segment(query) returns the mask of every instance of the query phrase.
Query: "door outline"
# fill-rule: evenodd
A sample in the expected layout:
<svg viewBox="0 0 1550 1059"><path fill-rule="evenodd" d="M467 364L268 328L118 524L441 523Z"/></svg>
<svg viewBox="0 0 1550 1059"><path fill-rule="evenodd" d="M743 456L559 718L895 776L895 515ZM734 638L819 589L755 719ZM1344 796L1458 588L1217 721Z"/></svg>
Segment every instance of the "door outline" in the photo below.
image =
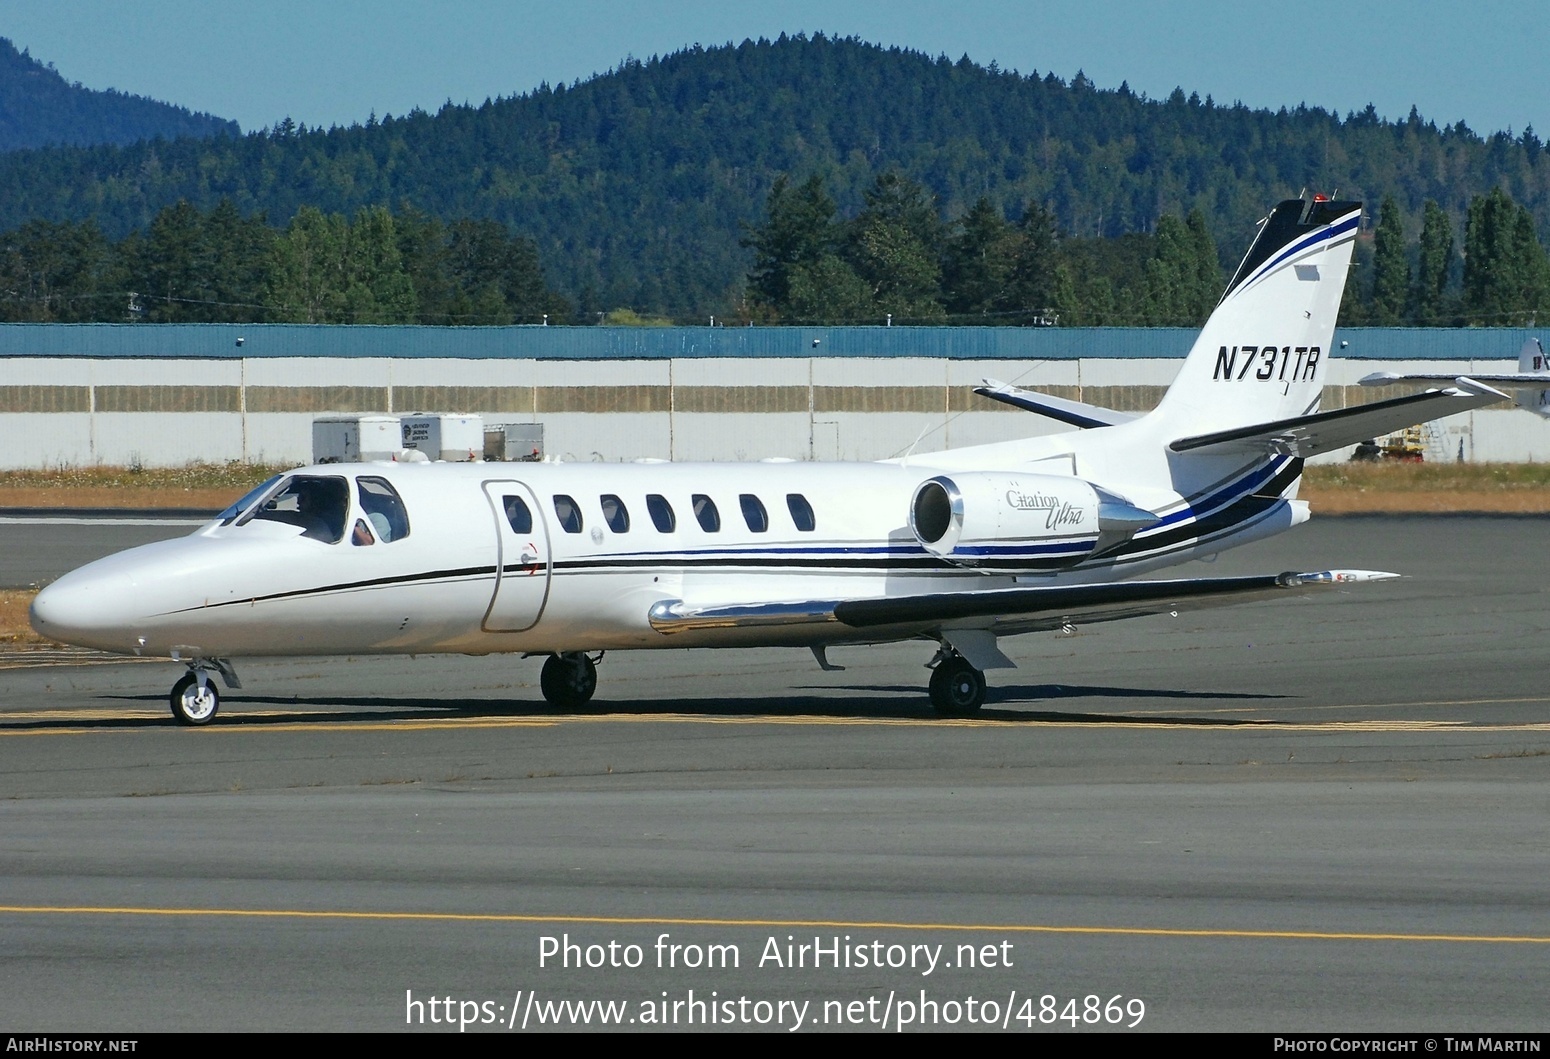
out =
<svg viewBox="0 0 1550 1059"><path fill-rule="evenodd" d="M535 627L545 610L552 582L553 557L543 508L532 488L519 480L484 480L482 487L490 507L496 532L497 558L491 601L481 622L482 631L496 633L522 632ZM524 539L514 532L505 516L503 498L508 495L518 496L528 504L534 519L533 532ZM541 569L543 577L541 589L533 580Z"/></svg>

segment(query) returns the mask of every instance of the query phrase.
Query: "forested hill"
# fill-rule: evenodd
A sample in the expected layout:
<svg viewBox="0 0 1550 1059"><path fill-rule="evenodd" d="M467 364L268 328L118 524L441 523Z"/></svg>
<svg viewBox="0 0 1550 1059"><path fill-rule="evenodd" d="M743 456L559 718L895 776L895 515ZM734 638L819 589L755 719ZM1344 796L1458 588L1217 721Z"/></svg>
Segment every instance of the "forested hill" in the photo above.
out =
<svg viewBox="0 0 1550 1059"><path fill-rule="evenodd" d="M1199 210L1225 257L1235 260L1267 206L1307 187L1373 203L1394 194L1414 240L1426 199L1440 203L1459 232L1471 197L1498 186L1529 209L1542 233L1550 220L1550 166L1534 133L1478 135L1461 124L1441 129L1418 116L1387 123L1371 111L1341 117L1313 106L1259 111L1176 92L1165 101L1049 74L1021 74L848 39L785 37L634 61L578 85L541 86L522 96L320 131L286 124L261 133L114 147L54 148L0 155L0 231L34 220L95 220L110 238L143 228L167 205L183 198L204 211L229 198L239 210L284 225L303 205L350 216L365 205L410 206L442 218L490 218L535 241L550 282L587 312L624 306L686 318L724 312L740 298L752 259L744 226L761 222L775 178L821 173L843 216L855 213L880 173L896 169L929 189L944 220L961 217L982 196L1014 220L1028 201L1045 204L1064 233L1083 238L1152 230L1162 215Z"/></svg>
<svg viewBox="0 0 1550 1059"><path fill-rule="evenodd" d="M66 82L54 69L17 50L11 41L0 37L0 151L55 145L127 144L151 138L206 137L221 133L234 136L240 132L236 123L142 97L115 91L96 91Z"/></svg>

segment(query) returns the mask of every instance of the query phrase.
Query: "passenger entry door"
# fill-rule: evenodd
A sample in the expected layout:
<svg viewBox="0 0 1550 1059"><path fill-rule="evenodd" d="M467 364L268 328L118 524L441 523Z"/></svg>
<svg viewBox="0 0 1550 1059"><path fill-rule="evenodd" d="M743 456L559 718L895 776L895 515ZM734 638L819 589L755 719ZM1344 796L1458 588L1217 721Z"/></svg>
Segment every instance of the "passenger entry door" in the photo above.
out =
<svg viewBox="0 0 1550 1059"><path fill-rule="evenodd" d="M531 488L517 481L488 481L482 484L491 509L498 541L497 573L492 601L481 626L488 632L521 632L533 627L538 621L546 603L552 567L549 540L541 506Z"/></svg>

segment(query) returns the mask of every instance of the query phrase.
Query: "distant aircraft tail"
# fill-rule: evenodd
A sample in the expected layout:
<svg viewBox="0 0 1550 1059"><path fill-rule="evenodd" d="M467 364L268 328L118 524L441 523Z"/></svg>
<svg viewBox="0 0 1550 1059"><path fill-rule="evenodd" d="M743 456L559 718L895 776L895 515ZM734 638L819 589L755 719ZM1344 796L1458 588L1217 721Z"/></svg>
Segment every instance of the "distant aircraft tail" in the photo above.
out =
<svg viewBox="0 0 1550 1059"><path fill-rule="evenodd" d="M1537 337L1529 337L1520 349L1519 368L1520 373L1541 373L1550 372L1550 367L1540 341Z"/></svg>
<svg viewBox="0 0 1550 1059"><path fill-rule="evenodd" d="M1524 376L1539 376L1540 380L1550 384L1550 360L1537 337L1529 337L1520 350L1519 373ZM1532 388L1524 386L1517 389L1516 402L1519 407L1546 418L1550 418L1550 388Z"/></svg>
<svg viewBox="0 0 1550 1059"><path fill-rule="evenodd" d="M1332 340L1361 213L1361 203L1317 198L1282 201L1268 216L1165 396L1148 418L1176 437L1217 433L1293 419L1316 412L1327 370Z"/></svg>

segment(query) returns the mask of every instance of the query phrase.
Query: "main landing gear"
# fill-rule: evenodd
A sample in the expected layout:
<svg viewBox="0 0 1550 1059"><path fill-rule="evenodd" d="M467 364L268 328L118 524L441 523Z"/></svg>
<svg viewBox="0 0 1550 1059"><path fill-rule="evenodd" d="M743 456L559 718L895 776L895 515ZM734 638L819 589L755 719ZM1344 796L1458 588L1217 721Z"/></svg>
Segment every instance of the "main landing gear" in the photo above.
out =
<svg viewBox="0 0 1550 1059"><path fill-rule="evenodd" d="M241 684L228 660L222 659L194 659L185 661L190 670L174 684L170 696L170 704L172 715L177 723L190 726L201 726L210 723L218 713L220 696L213 679L213 673L219 673L229 687L240 688Z"/></svg>
<svg viewBox="0 0 1550 1059"><path fill-rule="evenodd" d="M603 656L601 652L594 658L579 651L549 655L542 668L540 682L542 693L548 703L558 708L569 709L585 705L594 694L597 682L596 667Z"/></svg>
<svg viewBox="0 0 1550 1059"><path fill-rule="evenodd" d="M986 698L986 684L983 674L955 651L943 647L936 658L928 688L932 704L938 714L945 716L969 716L980 710Z"/></svg>

